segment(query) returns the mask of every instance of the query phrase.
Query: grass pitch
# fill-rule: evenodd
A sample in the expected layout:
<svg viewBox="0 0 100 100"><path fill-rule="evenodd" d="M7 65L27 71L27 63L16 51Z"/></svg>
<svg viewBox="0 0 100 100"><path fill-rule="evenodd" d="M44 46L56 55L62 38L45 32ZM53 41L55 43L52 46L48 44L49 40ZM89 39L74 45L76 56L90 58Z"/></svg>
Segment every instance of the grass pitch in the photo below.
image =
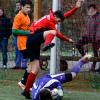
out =
<svg viewBox="0 0 100 100"><path fill-rule="evenodd" d="M71 82L63 85L64 89L64 96L63 100L93 100L97 99L95 100L100 100L100 90L98 85L98 88L93 88L92 85L94 86L98 84L94 83L95 84L91 83L95 81L93 80L97 81L94 79L94 75L93 74L85 73L86 76L85 77L83 73L79 74L77 78ZM20 79L24 72L24 70L14 70L8 69L10 70L1 70L0 68L0 100L25 100L25 98L19 93L23 92L17 87L17 83L19 79Z"/></svg>

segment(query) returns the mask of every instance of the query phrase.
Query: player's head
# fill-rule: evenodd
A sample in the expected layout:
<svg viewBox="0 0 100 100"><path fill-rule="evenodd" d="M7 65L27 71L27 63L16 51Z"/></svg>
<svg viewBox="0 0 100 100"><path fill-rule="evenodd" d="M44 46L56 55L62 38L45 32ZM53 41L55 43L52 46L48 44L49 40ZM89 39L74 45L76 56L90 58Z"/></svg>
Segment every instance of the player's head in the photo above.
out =
<svg viewBox="0 0 100 100"><path fill-rule="evenodd" d="M4 9L0 7L0 17L4 16Z"/></svg>
<svg viewBox="0 0 100 100"><path fill-rule="evenodd" d="M29 13L31 9L32 1L30 0L20 0L20 1L22 8L23 13L28 14Z"/></svg>
<svg viewBox="0 0 100 100"><path fill-rule="evenodd" d="M63 92L62 94L63 91L62 90L60 91L59 92L57 88L52 89L52 90L45 88L41 90L39 94L39 98L40 96L39 100L62 100L63 96Z"/></svg>
<svg viewBox="0 0 100 100"><path fill-rule="evenodd" d="M90 4L88 7L88 12L87 10L88 15L91 15L92 16L96 14L97 13L97 9L95 4Z"/></svg>
<svg viewBox="0 0 100 100"><path fill-rule="evenodd" d="M39 100L54 100L52 98L51 91L49 89L45 88L43 89L39 92Z"/></svg>
<svg viewBox="0 0 100 100"><path fill-rule="evenodd" d="M58 10L54 12L55 19L57 23L59 23L63 22L65 17L64 16L63 12L59 10Z"/></svg>
<svg viewBox="0 0 100 100"><path fill-rule="evenodd" d="M16 14L20 11L22 7L21 8L21 4L19 0L17 1L16 2L16 11L15 9L16 13Z"/></svg>
<svg viewBox="0 0 100 100"><path fill-rule="evenodd" d="M21 10L21 4L19 0L17 1L16 2L16 10Z"/></svg>

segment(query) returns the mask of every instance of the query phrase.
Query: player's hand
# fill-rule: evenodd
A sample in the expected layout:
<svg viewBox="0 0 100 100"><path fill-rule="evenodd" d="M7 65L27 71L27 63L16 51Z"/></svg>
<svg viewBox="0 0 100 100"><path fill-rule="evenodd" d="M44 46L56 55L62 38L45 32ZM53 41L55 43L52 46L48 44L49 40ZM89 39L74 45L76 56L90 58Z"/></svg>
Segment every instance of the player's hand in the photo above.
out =
<svg viewBox="0 0 100 100"><path fill-rule="evenodd" d="M73 41L70 37L69 41L70 43L74 43L74 39Z"/></svg>
<svg viewBox="0 0 100 100"><path fill-rule="evenodd" d="M98 50L100 53L100 48Z"/></svg>
<svg viewBox="0 0 100 100"><path fill-rule="evenodd" d="M82 6L84 2L84 0L78 0L76 3L76 7L78 8Z"/></svg>

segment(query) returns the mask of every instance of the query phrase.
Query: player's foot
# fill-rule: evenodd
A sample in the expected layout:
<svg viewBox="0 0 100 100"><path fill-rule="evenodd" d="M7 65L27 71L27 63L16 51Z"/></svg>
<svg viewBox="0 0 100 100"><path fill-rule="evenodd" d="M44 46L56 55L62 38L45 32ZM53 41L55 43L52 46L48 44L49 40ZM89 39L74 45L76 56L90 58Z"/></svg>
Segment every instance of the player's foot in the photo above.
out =
<svg viewBox="0 0 100 100"><path fill-rule="evenodd" d="M29 92L25 92L25 91L20 94L22 95L27 99L32 99L30 93Z"/></svg>
<svg viewBox="0 0 100 100"><path fill-rule="evenodd" d="M42 50L43 51L45 51L51 48L55 45L55 43L52 43L48 44L48 45L43 47Z"/></svg>
<svg viewBox="0 0 100 100"><path fill-rule="evenodd" d="M2 68L7 69L7 66L5 65L2 66L4 67Z"/></svg>
<svg viewBox="0 0 100 100"><path fill-rule="evenodd" d="M92 57L92 55L91 54L87 54L85 55L81 58L81 62L82 61L85 63L89 62Z"/></svg>
<svg viewBox="0 0 100 100"><path fill-rule="evenodd" d="M23 90L25 89L25 85L20 82L22 81L19 81L17 85Z"/></svg>
<svg viewBox="0 0 100 100"><path fill-rule="evenodd" d="M100 74L100 66L99 68L94 71Z"/></svg>

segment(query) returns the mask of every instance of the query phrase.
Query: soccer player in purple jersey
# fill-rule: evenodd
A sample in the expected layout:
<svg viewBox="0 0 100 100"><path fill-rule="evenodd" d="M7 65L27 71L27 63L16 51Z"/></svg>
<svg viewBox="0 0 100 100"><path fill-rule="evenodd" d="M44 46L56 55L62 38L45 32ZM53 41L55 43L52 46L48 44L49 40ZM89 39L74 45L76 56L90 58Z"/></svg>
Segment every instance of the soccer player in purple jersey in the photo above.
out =
<svg viewBox="0 0 100 100"><path fill-rule="evenodd" d="M74 64L68 73L64 73L52 75L48 74L41 77L36 80L33 85L32 90L32 100L62 100L63 96L63 93L62 84L68 82L72 81L80 71L82 67L85 63L89 62L89 61L92 56L89 54L87 54L79 60L76 64ZM54 91L55 88L57 90L57 94L59 95L55 96Z"/></svg>

